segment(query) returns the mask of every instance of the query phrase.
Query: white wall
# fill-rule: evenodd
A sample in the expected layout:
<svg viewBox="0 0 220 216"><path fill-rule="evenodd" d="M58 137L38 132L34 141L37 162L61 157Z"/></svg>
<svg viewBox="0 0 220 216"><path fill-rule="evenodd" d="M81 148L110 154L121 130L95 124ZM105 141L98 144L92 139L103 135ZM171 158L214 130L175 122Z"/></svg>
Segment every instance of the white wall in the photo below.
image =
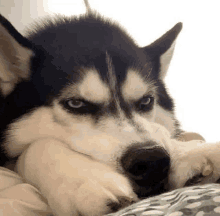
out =
<svg viewBox="0 0 220 216"><path fill-rule="evenodd" d="M219 0L214 0L207 1L201 0L185 0L183 1L171 0L89 0L92 8L111 18L120 22L130 33L136 40L139 45L144 46L152 42L163 34L179 21L183 22L183 30L178 39L176 49L174 55L166 81L169 87L169 91L176 101L176 112L184 130L199 132L205 137L207 141L216 141L220 140L220 116L219 112L220 108L220 104L219 100L220 90L219 80L220 76L219 60L220 56L219 52L220 48L220 25ZM32 22L37 17L46 15L49 13L64 13L68 15L84 13L85 9L82 0L40 0L36 1L20 0L1 0L0 7L1 13L13 22L16 27L23 32L24 26Z"/></svg>

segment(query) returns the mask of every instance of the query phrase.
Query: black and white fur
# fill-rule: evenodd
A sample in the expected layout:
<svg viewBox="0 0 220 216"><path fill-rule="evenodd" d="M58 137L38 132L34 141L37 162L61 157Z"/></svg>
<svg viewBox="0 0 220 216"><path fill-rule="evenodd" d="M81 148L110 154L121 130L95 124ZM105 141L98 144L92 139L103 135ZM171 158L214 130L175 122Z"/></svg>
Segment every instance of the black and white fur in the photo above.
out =
<svg viewBox="0 0 220 216"><path fill-rule="evenodd" d="M102 215L116 210L141 198L161 193L171 188L168 175L172 176L172 187L180 187L188 180L189 176L179 177L177 166L180 155L186 156L175 140L180 134L179 124L175 117L173 100L168 94L164 83L164 79L173 54L175 41L182 27L181 23L176 24L173 28L149 46L143 47L138 47L133 40L121 27L96 13L88 10L87 14L77 17L58 17L36 25L25 38L1 15L0 20L0 79L1 101L0 111L1 119L0 123L1 133L1 165L7 165L8 161L17 161L15 170L29 183L38 188L47 201L55 215ZM199 172L193 170L191 177ZM191 172L191 167L185 173Z"/></svg>

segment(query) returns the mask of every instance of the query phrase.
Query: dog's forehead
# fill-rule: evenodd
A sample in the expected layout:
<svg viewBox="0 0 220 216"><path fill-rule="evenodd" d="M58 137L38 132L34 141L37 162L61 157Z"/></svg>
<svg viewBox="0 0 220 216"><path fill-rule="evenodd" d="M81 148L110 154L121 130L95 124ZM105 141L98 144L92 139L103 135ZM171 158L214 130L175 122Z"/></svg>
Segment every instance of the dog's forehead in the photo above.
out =
<svg viewBox="0 0 220 216"><path fill-rule="evenodd" d="M136 100L142 97L149 89L149 85L146 84L146 83L137 70L132 69L128 69L126 78L122 86L122 94L124 97L126 101L132 100Z"/></svg>
<svg viewBox="0 0 220 216"><path fill-rule="evenodd" d="M127 68L124 72L124 80L119 79L120 73L118 74L112 61L110 56L106 53L106 74L104 78L102 73L102 76L98 68L94 67L83 68L83 74L80 82L71 84L65 89L64 93L70 97L74 97L82 98L88 101L98 103L107 103L114 100L123 98L123 100L128 102L137 100L144 96L146 93L152 89L152 83L147 83L143 76L139 73L138 69L131 68Z"/></svg>
<svg viewBox="0 0 220 216"><path fill-rule="evenodd" d="M146 78L150 73L150 72L146 62L145 66L149 70L143 73L143 68L135 67L134 64L130 64L122 59L118 56L112 54L106 50L105 52L96 59L94 61L91 65L79 67L75 72L79 75L80 79L76 82L74 81L63 91L65 96L76 98L81 98L90 102L101 103L107 103L111 101L117 101L122 100L127 102L132 101L138 100L146 94L152 87L152 83Z"/></svg>
<svg viewBox="0 0 220 216"><path fill-rule="evenodd" d="M104 83L100 76L98 72L95 68L91 69L88 69L87 73L82 81L78 86L79 95L83 98L89 101L100 102L105 102L110 100L110 92L109 88L106 83Z"/></svg>

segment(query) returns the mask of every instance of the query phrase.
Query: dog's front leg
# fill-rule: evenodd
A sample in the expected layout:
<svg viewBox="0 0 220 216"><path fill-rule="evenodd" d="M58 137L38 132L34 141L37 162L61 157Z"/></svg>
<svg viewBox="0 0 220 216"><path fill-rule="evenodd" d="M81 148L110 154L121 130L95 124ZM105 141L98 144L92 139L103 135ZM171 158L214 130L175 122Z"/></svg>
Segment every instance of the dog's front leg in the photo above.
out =
<svg viewBox="0 0 220 216"><path fill-rule="evenodd" d="M108 166L98 162L84 155L70 150L62 143L56 140L50 139L44 139L31 144L19 158L16 168L18 173L29 183L33 185L40 190L42 194L48 201L49 205L55 214L60 216L81 215L91 215L96 216L105 214L116 210L129 204L137 199L128 181L125 177L118 173Z"/></svg>
<svg viewBox="0 0 220 216"><path fill-rule="evenodd" d="M220 142L214 143L208 143L202 142L198 140L194 140L186 142L182 142L174 140L172 140L172 148L170 153L171 157L171 165L169 177L170 189L174 189L195 184L216 183L220 177Z"/></svg>

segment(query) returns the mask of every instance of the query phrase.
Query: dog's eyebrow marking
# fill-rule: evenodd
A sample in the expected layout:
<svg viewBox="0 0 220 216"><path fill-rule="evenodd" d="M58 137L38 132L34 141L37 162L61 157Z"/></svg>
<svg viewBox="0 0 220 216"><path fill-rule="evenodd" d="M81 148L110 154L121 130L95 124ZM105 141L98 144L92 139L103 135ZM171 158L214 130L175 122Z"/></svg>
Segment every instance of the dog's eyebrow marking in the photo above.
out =
<svg viewBox="0 0 220 216"><path fill-rule="evenodd" d="M110 56L106 50L106 61L108 72L108 80L110 88L110 90L112 94L116 107L117 110L119 114L119 118L122 119L124 118L124 115L120 105L120 101L117 94L118 93L117 84L117 80L114 67L112 61L111 57Z"/></svg>
<svg viewBox="0 0 220 216"><path fill-rule="evenodd" d="M110 87L110 88L113 93L116 92L117 80L115 73L114 68L111 57L110 56L106 50L106 61L108 72L108 79Z"/></svg>
<svg viewBox="0 0 220 216"><path fill-rule="evenodd" d="M131 69L128 69L127 74L127 76L124 83L122 87L122 95L124 96L125 100L137 100L144 96L145 92L146 93L150 86L147 85L139 74L135 71Z"/></svg>
<svg viewBox="0 0 220 216"><path fill-rule="evenodd" d="M110 94L109 89L106 84L102 81L98 73L99 72L94 69L91 69L87 71L87 73L83 79L82 83L81 83L78 85L79 93L80 96L89 101L99 102L101 103L110 100Z"/></svg>

